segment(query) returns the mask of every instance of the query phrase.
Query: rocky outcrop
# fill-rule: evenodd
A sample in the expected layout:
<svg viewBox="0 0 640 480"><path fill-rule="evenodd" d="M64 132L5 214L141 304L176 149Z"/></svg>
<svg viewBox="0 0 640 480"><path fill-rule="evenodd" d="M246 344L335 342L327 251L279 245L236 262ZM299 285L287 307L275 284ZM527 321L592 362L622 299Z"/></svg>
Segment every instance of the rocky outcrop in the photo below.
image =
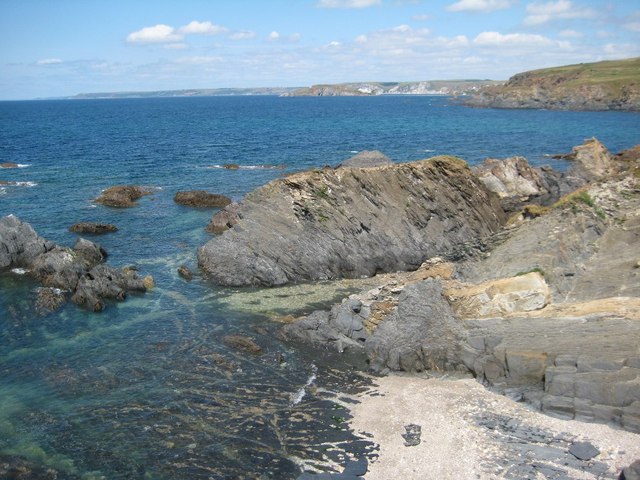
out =
<svg viewBox="0 0 640 480"><path fill-rule="evenodd" d="M376 150L374 151L369 151L365 150L342 162L339 167L347 168L367 168L391 164L393 163L390 158L381 152Z"/></svg>
<svg viewBox="0 0 640 480"><path fill-rule="evenodd" d="M0 163L0 168L10 169L11 168L17 168L20 166L16 163L12 162L2 162L4 163Z"/></svg>
<svg viewBox="0 0 640 480"><path fill-rule="evenodd" d="M504 85L484 87L465 103L471 106L498 108L536 108L574 110L611 110L640 111L640 57L624 60L582 64L525 72L513 76Z"/></svg>
<svg viewBox="0 0 640 480"><path fill-rule="evenodd" d="M94 201L110 207L123 208L135 206L137 200L146 195L150 195L151 191L142 187L133 185L120 185L105 189L97 199Z"/></svg>
<svg viewBox="0 0 640 480"><path fill-rule="evenodd" d="M69 229L71 232L78 233L102 234L106 233L115 232L119 230L115 225L111 224L98 223L92 222L80 222L71 226Z"/></svg>
<svg viewBox="0 0 640 480"><path fill-rule="evenodd" d="M438 255L459 258L499 229L506 219L498 199L475 177L464 161L451 157L436 157L425 161L368 168L325 169L295 174L272 182L248 195L237 207L232 221L226 220L215 225L235 224L198 250L198 262L214 283L231 286L254 285L270 286L303 281L370 276L380 272L417 269L425 259ZM220 215L229 216L231 207L226 207Z"/></svg>
<svg viewBox="0 0 640 480"><path fill-rule="evenodd" d="M473 373L481 381L556 416L615 424L633 432L640 432L640 296L640 186L627 158L626 170L599 143L589 141L574 150L585 159L572 173L581 183L592 182L550 206L534 218L515 218L503 232L502 240L485 255L454 263L432 258L415 272L395 274L392 280L384 279L378 287L352 296L327 311L320 311L282 328L284 338L297 341L309 341L338 349L354 349L366 356L373 370L459 370ZM594 171L608 177L606 181L594 181ZM511 189L518 196L523 190Z"/></svg>
<svg viewBox="0 0 640 480"><path fill-rule="evenodd" d="M206 228L209 233L220 234L232 228L240 220L239 213L240 205L237 203L232 203L227 206L215 214Z"/></svg>
<svg viewBox="0 0 640 480"><path fill-rule="evenodd" d="M36 307L41 313L58 308L61 302L60 298L69 296L75 303L93 311L99 311L105 308L105 299L124 300L129 292L143 292L147 290L144 279L140 279L134 271L120 271L104 264L107 254L98 244L79 238L73 248L59 246L37 235L31 226L11 215L0 219L0 271L16 268L27 269L28 273L49 290L39 290Z"/></svg>
<svg viewBox="0 0 640 480"><path fill-rule="evenodd" d="M223 195L211 193L201 190L191 190L189 191L180 191L175 194L174 201L180 205L203 208L212 207L225 207L231 203L231 199Z"/></svg>

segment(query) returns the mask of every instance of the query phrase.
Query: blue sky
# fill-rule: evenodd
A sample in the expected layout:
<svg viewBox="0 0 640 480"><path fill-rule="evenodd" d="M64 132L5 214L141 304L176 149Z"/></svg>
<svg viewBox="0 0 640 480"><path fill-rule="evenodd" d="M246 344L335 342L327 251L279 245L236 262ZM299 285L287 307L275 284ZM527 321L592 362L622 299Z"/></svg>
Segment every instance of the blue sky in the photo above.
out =
<svg viewBox="0 0 640 480"><path fill-rule="evenodd" d="M143 91L166 89L273 86L297 86L355 81L398 81L473 78L505 79L520 71L557 65L640 56L640 0L228 0L0 0L0 99L21 99L62 96L88 92Z"/></svg>

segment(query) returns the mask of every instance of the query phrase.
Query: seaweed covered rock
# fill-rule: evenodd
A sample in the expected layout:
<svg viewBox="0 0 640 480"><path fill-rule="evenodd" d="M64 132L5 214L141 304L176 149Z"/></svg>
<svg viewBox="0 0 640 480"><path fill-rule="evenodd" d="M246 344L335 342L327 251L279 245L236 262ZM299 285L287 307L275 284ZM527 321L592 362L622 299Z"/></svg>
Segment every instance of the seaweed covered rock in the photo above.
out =
<svg viewBox="0 0 640 480"><path fill-rule="evenodd" d="M201 190L192 190L188 191L180 191L175 194L174 201L179 204L185 206L205 208L206 207L225 207L231 203L231 199L223 195L211 193Z"/></svg>
<svg viewBox="0 0 640 480"><path fill-rule="evenodd" d="M151 193L151 191L142 187L133 185L120 185L107 188L101 194L95 201L106 206L120 208L131 207L135 205L136 201L142 197Z"/></svg>

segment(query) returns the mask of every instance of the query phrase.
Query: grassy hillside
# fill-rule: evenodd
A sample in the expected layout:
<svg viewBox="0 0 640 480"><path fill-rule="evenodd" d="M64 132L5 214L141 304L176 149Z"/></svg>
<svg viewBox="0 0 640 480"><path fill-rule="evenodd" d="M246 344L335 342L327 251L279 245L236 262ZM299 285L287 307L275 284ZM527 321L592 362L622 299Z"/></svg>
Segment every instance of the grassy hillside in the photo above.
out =
<svg viewBox="0 0 640 480"><path fill-rule="evenodd" d="M471 105L510 108L549 108L591 110L640 110L640 58L627 59L570 65L529 71L515 75L502 86L485 88L469 102Z"/></svg>

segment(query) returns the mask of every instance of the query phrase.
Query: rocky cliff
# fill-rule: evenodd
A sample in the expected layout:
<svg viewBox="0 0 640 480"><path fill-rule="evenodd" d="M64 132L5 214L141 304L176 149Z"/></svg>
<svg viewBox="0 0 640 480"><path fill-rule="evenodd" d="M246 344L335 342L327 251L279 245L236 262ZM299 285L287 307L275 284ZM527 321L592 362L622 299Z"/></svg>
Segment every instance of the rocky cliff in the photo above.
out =
<svg viewBox="0 0 640 480"><path fill-rule="evenodd" d="M539 193L548 194L537 170L528 168L517 158L499 168L493 161L481 171L485 183L504 198L522 199L520 212L514 215L502 232L501 241L489 251L456 263L437 257L427 261L416 271L386 277L377 287L352 296L327 311L318 311L283 328L285 338L324 344L334 348L361 351L374 370L422 371L426 370L471 372L479 380L556 416L617 424L631 431L640 432L640 228L640 156L637 148L616 157L594 138L575 148L572 155L580 159L565 176L556 176L562 188L581 179L584 186L543 207L529 208L528 202Z"/></svg>
<svg viewBox="0 0 640 480"><path fill-rule="evenodd" d="M380 272L417 269L428 257L440 255L458 259L499 229L506 219L497 196L485 187L462 160L452 157L436 157L431 159L412 163L385 165L368 168L329 168L295 174L272 182L248 195L240 204L228 206L214 217L212 231L225 231L198 250L198 262L214 283L235 286L251 285L272 286L294 282L370 276Z"/></svg>
<svg viewBox="0 0 640 480"><path fill-rule="evenodd" d="M640 58L624 60L582 64L524 72L511 77L504 85L485 87L465 103L470 106L500 108L534 108L580 110L611 110L640 111Z"/></svg>

